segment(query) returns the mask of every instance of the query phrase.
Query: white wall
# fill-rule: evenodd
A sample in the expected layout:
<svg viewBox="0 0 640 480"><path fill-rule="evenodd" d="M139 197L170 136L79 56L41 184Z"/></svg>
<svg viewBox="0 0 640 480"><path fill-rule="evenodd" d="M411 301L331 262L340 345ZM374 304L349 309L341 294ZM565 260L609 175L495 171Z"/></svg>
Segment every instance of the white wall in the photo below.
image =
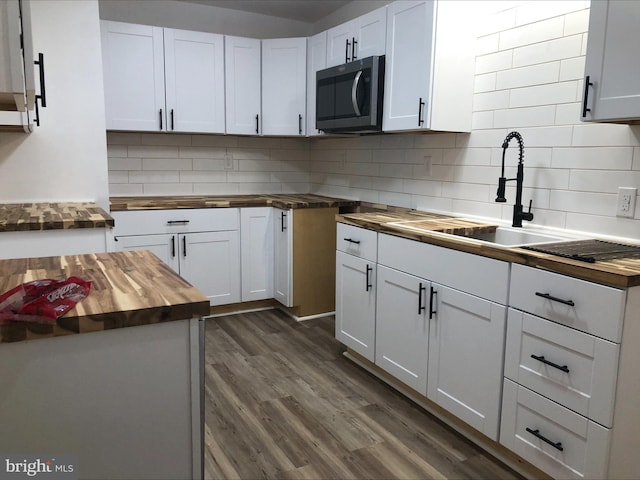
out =
<svg viewBox="0 0 640 480"><path fill-rule="evenodd" d="M49 201L95 201L104 208L108 207L108 180L100 35L97 1L85 0L81 2L60 0L54 2L46 1L31 1L34 51L44 53L46 77L47 108L41 109L41 124L32 134L0 133L0 201L4 203Z"/></svg>

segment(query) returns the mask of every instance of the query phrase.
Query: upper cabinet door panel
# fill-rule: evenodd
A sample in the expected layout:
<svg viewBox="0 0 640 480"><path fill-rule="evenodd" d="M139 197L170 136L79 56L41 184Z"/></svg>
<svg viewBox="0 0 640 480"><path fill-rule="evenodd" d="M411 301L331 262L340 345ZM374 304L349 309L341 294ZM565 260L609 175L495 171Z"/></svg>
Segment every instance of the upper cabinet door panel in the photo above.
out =
<svg viewBox="0 0 640 480"><path fill-rule="evenodd" d="M262 40L262 111L263 135L304 135L305 131L306 103L306 38L287 38Z"/></svg>
<svg viewBox="0 0 640 480"><path fill-rule="evenodd" d="M583 121L620 121L640 119L640 58L637 54L637 47L640 37L638 22L640 15L640 2L615 0L617 1L591 1L585 73L592 85L584 85L586 100L581 117Z"/></svg>
<svg viewBox="0 0 640 480"><path fill-rule="evenodd" d="M164 107L164 74L163 29L159 27L121 23L122 22L101 21L106 120L107 129L119 130L160 131L166 128L166 114Z"/></svg>
<svg viewBox="0 0 640 480"><path fill-rule="evenodd" d="M261 92L261 43L259 39L254 39L241 37L225 36L225 57L226 65L225 72L226 126L226 132L232 134L261 134L260 124Z"/></svg>
<svg viewBox="0 0 640 480"><path fill-rule="evenodd" d="M166 104L168 119L167 131L225 133L224 93L224 35L164 28Z"/></svg>
<svg viewBox="0 0 640 480"><path fill-rule="evenodd" d="M326 68L342 64L351 61L351 44L355 25L354 21L351 21L332 28L327 31L327 47Z"/></svg>
<svg viewBox="0 0 640 480"><path fill-rule="evenodd" d="M427 113L431 107L429 96L430 90L434 25L434 1L416 1L412 2L395 2L389 5L387 11L387 33L383 131L429 128L430 117Z"/></svg>
<svg viewBox="0 0 640 480"><path fill-rule="evenodd" d="M351 61L377 55L384 55L386 49L387 7L383 7L362 16L356 19L356 28L353 36L356 40Z"/></svg>

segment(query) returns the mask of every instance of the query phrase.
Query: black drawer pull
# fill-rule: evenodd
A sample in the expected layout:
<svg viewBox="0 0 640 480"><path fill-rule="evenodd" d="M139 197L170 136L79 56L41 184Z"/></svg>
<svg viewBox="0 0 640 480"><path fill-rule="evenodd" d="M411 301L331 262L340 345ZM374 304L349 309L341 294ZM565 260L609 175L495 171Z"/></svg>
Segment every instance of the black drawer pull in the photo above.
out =
<svg viewBox="0 0 640 480"><path fill-rule="evenodd" d="M354 240L350 238L344 238L344 240L350 243L357 244L359 244L362 243L358 240Z"/></svg>
<svg viewBox="0 0 640 480"><path fill-rule="evenodd" d="M545 364L550 366L567 373L570 371L567 365L565 365L561 366L548 360L546 360L544 356L537 356L533 354L531 354L531 358L532 358Z"/></svg>
<svg viewBox="0 0 640 480"><path fill-rule="evenodd" d="M160 108L159 111L159 129L162 130L163 130L163 117L162 108Z"/></svg>
<svg viewBox="0 0 640 480"><path fill-rule="evenodd" d="M367 263L366 268L366 289L367 293L372 287L372 285L370 282L370 276L369 276L373 269Z"/></svg>
<svg viewBox="0 0 640 480"><path fill-rule="evenodd" d="M426 306L423 306L422 301L422 291L426 292L426 287L423 287L423 283L419 283L419 291L418 314L421 314L425 309L426 311Z"/></svg>
<svg viewBox="0 0 640 480"><path fill-rule="evenodd" d="M554 301L570 306L575 306L575 303L571 300L566 300L558 298L553 296L548 293L535 292L535 295L540 297Z"/></svg>
<svg viewBox="0 0 640 480"><path fill-rule="evenodd" d="M281 212L281 232L284 232L286 229L286 219L287 215L285 212Z"/></svg>
<svg viewBox="0 0 640 480"><path fill-rule="evenodd" d="M186 257L187 255L187 247L186 236L183 236L182 241L183 239L183 256Z"/></svg>
<svg viewBox="0 0 640 480"><path fill-rule="evenodd" d="M424 124L423 113L423 107L425 106L425 102L422 101L422 97L420 97L419 100L418 122L418 125L419 127L423 125Z"/></svg>
<svg viewBox="0 0 640 480"><path fill-rule="evenodd" d="M559 451L563 451L562 443L558 442L556 443L548 439L539 433L539 429L533 430L528 427L526 427L526 431L530 433L541 440L559 450Z"/></svg>
<svg viewBox="0 0 640 480"><path fill-rule="evenodd" d="M187 224L191 221L189 220L170 220L166 222L170 225L179 224Z"/></svg>
<svg viewBox="0 0 640 480"><path fill-rule="evenodd" d="M438 298L437 297L437 290L435 290L432 285L430 291L430 300L429 315L429 319L432 319L434 314L438 313L436 312L438 311L434 310L434 306L435 302L434 301L434 297Z"/></svg>

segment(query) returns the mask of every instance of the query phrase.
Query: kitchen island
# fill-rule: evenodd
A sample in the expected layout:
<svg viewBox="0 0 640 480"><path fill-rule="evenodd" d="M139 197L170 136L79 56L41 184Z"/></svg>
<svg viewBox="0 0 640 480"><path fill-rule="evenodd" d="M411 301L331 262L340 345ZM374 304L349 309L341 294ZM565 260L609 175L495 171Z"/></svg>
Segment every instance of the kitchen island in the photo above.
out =
<svg viewBox="0 0 640 480"><path fill-rule="evenodd" d="M0 432L0 452L6 455L72 455L76 457L78 478L200 478L202 474L202 409L203 316L209 313L209 303L203 295L148 251L136 251L22 259L0 260L0 291L4 292L17 285L38 278L62 279L74 275L93 282L90 295L52 325L15 322L0 326Z"/></svg>

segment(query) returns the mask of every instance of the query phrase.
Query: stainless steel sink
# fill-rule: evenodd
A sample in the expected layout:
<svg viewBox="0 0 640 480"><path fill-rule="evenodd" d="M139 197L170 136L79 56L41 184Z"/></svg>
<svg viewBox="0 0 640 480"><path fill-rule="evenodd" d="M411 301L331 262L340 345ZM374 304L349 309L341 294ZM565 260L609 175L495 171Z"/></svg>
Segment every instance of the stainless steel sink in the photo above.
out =
<svg viewBox="0 0 640 480"><path fill-rule="evenodd" d="M464 237L485 243L507 247L514 247L518 246L540 244L568 240L567 238L546 234L526 231L521 228L497 227L496 232L486 233L479 233Z"/></svg>

